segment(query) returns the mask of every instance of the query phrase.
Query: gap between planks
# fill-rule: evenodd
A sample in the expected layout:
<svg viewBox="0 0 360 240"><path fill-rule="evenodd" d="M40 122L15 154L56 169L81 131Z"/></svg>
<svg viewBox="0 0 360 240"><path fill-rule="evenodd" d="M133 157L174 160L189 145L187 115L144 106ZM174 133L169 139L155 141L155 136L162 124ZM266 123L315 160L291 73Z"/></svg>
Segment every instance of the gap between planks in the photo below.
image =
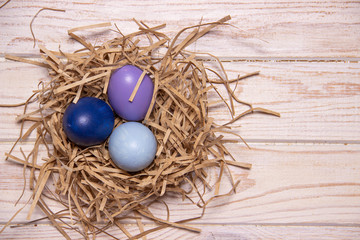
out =
<svg viewBox="0 0 360 240"><path fill-rule="evenodd" d="M205 225L201 226L203 231L199 234L183 231L179 231L173 228L167 228L151 234L147 236L147 239L192 239L196 240L215 239L292 239L357 239L360 231L359 227L332 227L293 226L282 225L278 226L254 225ZM33 239L37 237L40 239L59 239L61 236L54 227L47 225L30 225L17 229L8 229L4 232L4 236L13 239ZM112 228L107 232L121 239L126 238L126 236L118 229ZM134 235L140 232L137 225L126 225L125 226L130 233ZM75 235L75 233L69 233L73 239L82 239L80 235ZM109 239L108 235L100 234L97 239ZM146 228L152 228L157 225L145 225ZM32 233L30 236L28 232Z"/></svg>
<svg viewBox="0 0 360 240"><path fill-rule="evenodd" d="M350 227L360 227L360 223L358 224L352 223L354 224L348 223L349 224L343 223L345 224L339 223L275 223L277 222L269 223L258 223L254 222L254 223L239 222L237 223L226 224L226 225L239 226L263 226L270 227L272 226L277 227L281 226L282 227ZM34 226L32 225L41 226L53 226L50 221L45 220L37 222L29 223L31 221L13 221L9 226L9 227L14 226L13 228L19 228L27 226ZM198 223L194 222L185 224L188 226L200 227L205 226L224 226L224 223ZM135 223L123 223L130 226L132 225L137 227L138 225ZM6 222L0 222L0 227L6 224ZM145 225L153 225L149 222L144 222ZM61 225L65 225L60 223L59 223Z"/></svg>
<svg viewBox="0 0 360 240"><path fill-rule="evenodd" d="M218 59L223 62L275 62L284 63L289 62L320 63L360 63L360 58L356 57L342 57L338 58L326 57L297 57L293 58L285 57L250 57L242 56L244 57L235 56L231 56L223 57L219 56ZM28 59L33 60L42 60L41 55L39 54L14 53L13 53L6 53L6 55L11 55ZM198 56L197 59L205 61L216 61L212 58L203 56ZM0 62L10 61L5 59L5 54L0 52ZM58 58L63 58L62 56Z"/></svg>
<svg viewBox="0 0 360 240"><path fill-rule="evenodd" d="M290 145L288 144L295 145L302 145L300 146L307 145L358 145L360 144L360 140L331 140L313 139L315 140L309 139L305 140L297 139L250 139L244 138L244 140L248 143L260 144L283 145L281 144ZM1 139L1 136L0 138L0 144L12 144L18 139L12 138L7 138ZM33 144L35 143L35 138L29 138L24 140L20 143ZM228 140L238 140L238 138L225 138ZM240 145L243 141L239 141Z"/></svg>

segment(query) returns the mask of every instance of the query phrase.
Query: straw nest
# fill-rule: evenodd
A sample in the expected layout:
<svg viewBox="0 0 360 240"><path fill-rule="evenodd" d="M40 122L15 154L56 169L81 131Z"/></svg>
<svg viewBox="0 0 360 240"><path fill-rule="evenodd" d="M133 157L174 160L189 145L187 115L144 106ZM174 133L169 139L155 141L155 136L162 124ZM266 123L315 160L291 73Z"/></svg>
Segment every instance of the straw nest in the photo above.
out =
<svg viewBox="0 0 360 240"><path fill-rule="evenodd" d="M171 226L194 231L201 230L184 224L191 219L174 222L154 216L147 206L172 191L182 199L189 198L192 192L198 197L194 204L204 209L211 199L219 196L219 186L224 170L229 165L249 169L252 165L235 161L224 145L228 141L220 134L230 131L229 125L243 116L256 111L274 115L279 114L262 108L255 108L237 98L230 88L230 83L238 81L243 77L231 80L224 78L223 72L218 72L205 66L196 54L184 49L216 26L225 24L231 18L228 16L216 22L201 24L182 29L172 40L159 30L166 25L151 27L142 22L136 22L139 26L139 31L125 36L117 29L119 36L98 46L94 46L75 34L76 31L101 27L110 27L110 23L98 24L69 30L68 34L85 47L73 53L68 53L51 51L40 45L43 61L37 62L12 56L5 56L9 59L35 64L49 69L50 80L41 82L38 88L25 104L25 113L16 119L22 122L33 122L32 126L19 137L17 143L25 139L32 133L36 133L36 140L33 149L29 155L23 154L23 158L14 156L10 151L7 157L31 169L30 187L33 191L31 206L28 215L29 220L37 205L65 238L71 239L65 229L71 228L83 235L86 239L99 233L104 233L116 239L105 230L110 226L116 225L130 238L135 239L162 228ZM139 172L131 174L116 167L112 162L109 155L106 142L100 145L81 149L68 140L62 128L62 118L64 111L69 104L85 96L93 96L107 101L107 87L112 71L126 64L132 64L146 71L153 80L155 88L150 107L142 123L150 128L156 137L158 146L155 160L150 166ZM210 90L217 92L220 100L226 104L232 116L227 124L218 125L208 115L209 103L206 96ZM208 168L219 168L215 188L214 197L205 200L199 187L211 188L206 178ZM141 232L133 237L127 232L120 220L126 218L133 218L134 212ZM46 198L50 198L58 202L64 209L55 213L46 204ZM159 225L155 229L144 230L140 218L150 219ZM250 109L234 117L234 106L235 102L248 105ZM26 112L27 105L36 100L39 104L40 108L33 112ZM40 145L46 146L47 158L37 160ZM216 89L217 84L222 84L227 90L227 101ZM231 178L232 189L229 194L234 191L239 181ZM219 64L221 71L224 71L221 62L215 56L207 55ZM65 220L69 218L83 227L77 228ZM115 127L123 123L124 119L116 118ZM217 77L209 80L208 72ZM54 179L54 187L48 183ZM258 73L250 73L247 77Z"/></svg>

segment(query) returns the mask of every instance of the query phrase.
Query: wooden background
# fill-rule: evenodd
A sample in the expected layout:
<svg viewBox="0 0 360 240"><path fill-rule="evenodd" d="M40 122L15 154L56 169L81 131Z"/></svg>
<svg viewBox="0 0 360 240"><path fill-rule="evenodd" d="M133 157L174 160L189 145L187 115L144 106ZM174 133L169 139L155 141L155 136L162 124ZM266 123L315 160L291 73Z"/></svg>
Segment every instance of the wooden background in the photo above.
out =
<svg viewBox="0 0 360 240"><path fill-rule="evenodd" d="M227 15L232 17L230 23L239 28L219 27L188 48L201 52L209 52L222 58L230 77L259 70L261 74L241 82L236 91L238 97L260 107L266 107L281 113L283 117L279 118L259 114L249 116L236 123L234 130L242 135L253 149L248 149L242 144L228 144L229 148L239 161L253 163L252 171L235 170L235 175L242 179L237 194L211 203L204 217L190 224L203 230L201 234L170 228L149 235L147 239L360 239L360 1L333 0L329 1L315 1L299 0L295 2L282 0L255 1L228 0L224 1L192 0L161 1L103 0L53 1L45 0L12 0L0 9L0 104L22 102L36 89L38 81L47 79L47 70L31 65L5 60L4 55L9 54L39 59L39 48L34 47L29 25L36 12L44 7L63 9L67 12L42 11L34 21L33 29L38 41L53 50L73 51L81 47L67 36L67 30L74 27L110 21L117 24L123 33L131 33L138 29L132 18L142 20L151 26L166 23L165 32L171 37L184 27L202 22L215 21ZM18 135L20 126L15 122L15 117L22 112L22 108L0 108L0 222L1 228L19 208L25 204L31 192L27 190L19 205L13 206L23 189L22 166L4 160L4 153L8 151ZM62 239L61 235L46 221L17 228L8 228L0 235L0 239ZM199 214L200 210L176 198L168 197L172 220L189 217ZM99 30L82 32L91 43L100 43L115 36L113 32ZM212 109L211 114L221 122L226 118L226 107ZM25 222L28 206L14 220L15 225ZM126 226L132 235L139 231L136 225L129 222ZM155 215L164 216L164 206L154 206ZM122 240L126 236L116 228L109 231ZM22 147L26 151L30 151L34 138L30 138ZM40 211L36 211L32 219L42 217ZM109 239L104 235L100 235L98 239ZM73 239L80 239L79 235L73 234ZM146 227L153 227L150 222Z"/></svg>

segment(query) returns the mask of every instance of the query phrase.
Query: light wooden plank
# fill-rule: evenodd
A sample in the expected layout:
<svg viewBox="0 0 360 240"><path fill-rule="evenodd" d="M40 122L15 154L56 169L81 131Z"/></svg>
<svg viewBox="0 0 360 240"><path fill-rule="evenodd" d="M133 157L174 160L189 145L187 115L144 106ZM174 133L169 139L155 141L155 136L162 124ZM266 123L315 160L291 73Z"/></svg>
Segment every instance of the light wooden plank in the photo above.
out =
<svg viewBox="0 0 360 240"><path fill-rule="evenodd" d="M14 104L23 103L32 95L34 90L38 90L39 88L38 84L42 81L47 81L48 77L47 70L43 68L28 64L6 60L4 58L0 58L0 79L2 88L0 92L0 104ZM1 141L14 141L19 135L21 124L15 120L16 116L23 114L24 106L18 107L0 107L0 120L1 124L0 137ZM36 110L39 106L36 102L29 105L27 110L30 112ZM32 122L24 125L26 129L31 126Z"/></svg>
<svg viewBox="0 0 360 240"><path fill-rule="evenodd" d="M344 58L351 57L359 58L360 39L360 4L356 1L323 1L319 2L303 0L299 1L257 1L243 2L235 0L219 1L150 1L122 1L120 5L117 0L107 1L74 1L51 2L40 0L34 1L12 1L1 9L0 22L0 53L10 53L33 54L38 53L37 48L33 48L33 42L29 25L34 15L43 7L63 9L67 12L42 11L33 24L33 30L38 40L48 48L58 50L59 44L64 51L79 49L80 45L73 42L67 35L67 30L74 27L110 21L117 24L123 33L129 33L137 30L137 26L131 19L143 20L151 26L167 23L167 27L164 31L173 37L181 28L207 21L215 21L227 15L232 15L231 24L239 28L229 27L220 28L193 45L190 49L210 52L219 56L248 57L283 57L287 58L306 57ZM100 30L92 32L87 31L83 33L91 43L97 43L115 36L113 32Z"/></svg>
<svg viewBox="0 0 360 240"><path fill-rule="evenodd" d="M349 143L360 141L360 130L359 126L360 118L360 63L343 63L329 62L325 63L289 62L223 62L230 79L240 75L260 70L260 75L239 82L235 93L241 100L249 102L258 107L268 108L281 113L281 118L259 114L248 116L233 124L233 131L243 136L248 142L269 141L292 142L296 141L335 142ZM47 71L39 67L7 60L1 60L0 65L0 79L2 79L2 90L0 94L1 103L16 103L24 101L31 95L33 89L37 89L38 80L48 80ZM16 108L0 108L0 139L7 141L16 139L20 125L15 122L15 117L22 113L22 107ZM216 118L216 123L223 124L231 119L229 112L224 104L218 104L210 108L210 115ZM220 100L214 92L209 95L209 102ZM235 109L237 114L248 109L238 104ZM217 63L210 63L213 68L218 69ZM227 94L223 89L219 88L225 98ZM36 109L37 105L33 104L30 109ZM232 84L232 90L236 84Z"/></svg>
<svg viewBox="0 0 360 240"><path fill-rule="evenodd" d="M288 240L297 239L314 239L318 240L351 239L357 239L360 234L360 227L326 226L278 226L256 225L234 225L230 226L216 225L194 225L201 228L202 232L198 234L186 231L168 228L152 233L147 236L148 240L154 239L159 240L166 239L189 240L187 239L202 240L212 240L219 239L226 240L245 239L249 240L262 239L284 239ZM62 237L53 226L39 224L35 226L33 225L6 229L2 236L5 239L20 239L24 240L29 239L61 239ZM118 229L112 228L107 231L119 239L126 239L126 236ZM139 233L137 226L131 225L125 225L125 228L133 235ZM73 240L82 239L78 234L69 233ZM104 234L100 234L96 239L112 239ZM145 225L145 229L157 227L155 225Z"/></svg>
<svg viewBox="0 0 360 240"><path fill-rule="evenodd" d="M235 93L241 100L251 103L255 106L267 108L281 113L281 118L256 114L244 118L233 125L233 131L241 135L250 141L255 141L265 139L276 141L294 141L325 142L337 141L345 143L360 140L360 130L359 126L360 118L360 84L360 71L358 63L329 63L273 62L255 63L240 62L236 63L225 63L226 70L229 74L229 78L235 78L239 71L243 73L259 70L261 75L245 80L238 84ZM228 122L229 116L223 106L210 109L210 115L215 116L219 124ZM237 104L236 110L238 114L247 109ZM235 85L231 85L234 90Z"/></svg>
<svg viewBox="0 0 360 240"><path fill-rule="evenodd" d="M210 203L204 217L196 222L202 224L297 224L314 225L360 224L360 157L360 145L326 144L268 144L252 143L252 151L239 144L229 144L228 148L238 161L253 163L252 171L232 168L234 172L233 176L241 181L236 194L223 198L217 199ZM28 189L18 206L14 208L14 203L20 195L23 184L21 166L0 160L0 185L1 189L0 208L0 223L6 222L27 200L30 195ZM201 210L187 201L182 202L178 195L168 195L166 200L171 212L171 220L175 221L200 215ZM155 203L151 208L155 215L166 218L166 211L162 203ZM231 187L225 174L220 193L226 193ZM25 220L27 213L28 206L13 220L17 223ZM209 171L209 182L213 187L216 181L217 171ZM0 148L0 155L9 149L10 144L1 143ZM27 143L23 145L24 152L31 150L31 143ZM39 211L35 211L32 219L36 219L42 216ZM56 210L60 210L55 203L48 204ZM205 195L205 199L210 199L211 192ZM20 156L18 150L15 155Z"/></svg>

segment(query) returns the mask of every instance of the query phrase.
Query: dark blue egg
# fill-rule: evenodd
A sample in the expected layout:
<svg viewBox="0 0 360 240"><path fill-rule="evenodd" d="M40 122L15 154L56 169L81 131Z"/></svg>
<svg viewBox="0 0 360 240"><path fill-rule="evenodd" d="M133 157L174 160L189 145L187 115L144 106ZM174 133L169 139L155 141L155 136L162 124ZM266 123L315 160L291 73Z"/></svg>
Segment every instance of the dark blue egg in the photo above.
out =
<svg viewBox="0 0 360 240"><path fill-rule="evenodd" d="M80 99L76 104L72 103L68 106L64 114L63 119L63 128L65 133L70 140L76 144L80 146L86 146L84 147L100 144L105 141L112 131L114 124L114 115L112 110L110 106L105 102L97 98L91 97L85 97Z"/></svg>

